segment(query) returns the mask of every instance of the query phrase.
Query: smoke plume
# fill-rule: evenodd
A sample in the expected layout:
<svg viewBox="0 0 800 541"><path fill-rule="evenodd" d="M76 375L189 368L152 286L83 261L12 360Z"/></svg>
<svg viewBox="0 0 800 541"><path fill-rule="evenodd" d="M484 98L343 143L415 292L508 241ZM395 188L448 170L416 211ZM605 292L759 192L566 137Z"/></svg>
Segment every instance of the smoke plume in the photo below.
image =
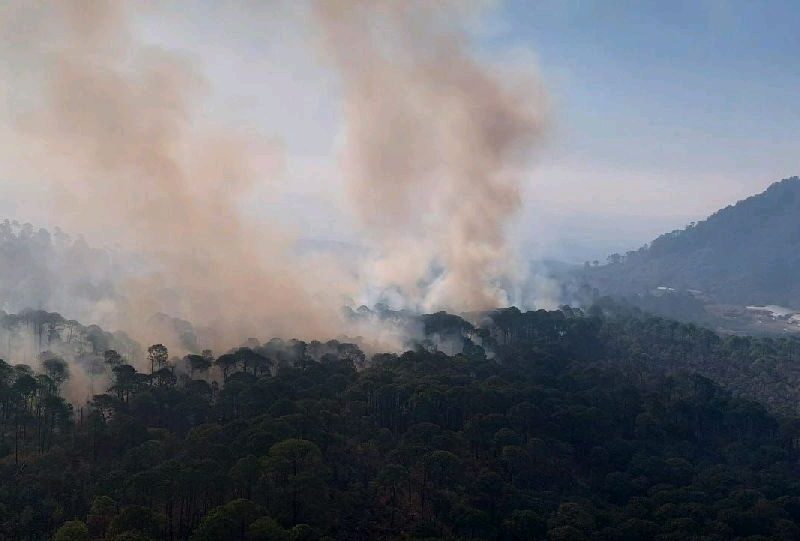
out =
<svg viewBox="0 0 800 541"><path fill-rule="evenodd" d="M250 336L331 337L350 330L339 311L344 299L357 297L366 290L397 291L416 308L485 309L506 303L502 284L513 278L513 258L506 240L506 225L520 207L521 173L542 130L543 99L535 81L483 63L468 41L471 11L459 2L328 0L310 1L311 21L329 65L339 77L345 138L342 166L351 209L374 257L354 274L334 260L312 262L295 254L293 234L262 218L257 225L243 218L242 202L268 188L283 171L283 149L280 143L215 125L204 107L207 86L199 70L181 54L141 43L132 23L131 10L153 5L109 0L64 0L59 2L17 1L0 5L2 129L0 139L4 173L53 203L54 221L69 231L101 232L127 254L141 256L137 266L109 279L121 294L103 305L95 322L127 331L142 342L169 342L168 331L153 314L166 313L213 331L204 346L229 347Z"/></svg>
<svg viewBox="0 0 800 541"><path fill-rule="evenodd" d="M370 278L385 286L395 286L425 309L445 308L467 310L490 309L506 302L498 284L513 271L504 228L520 206L521 166L525 164L542 128L542 99L533 81L498 71L478 61L471 52L464 27L469 13L458 2L335 0L317 2L317 17L324 31L324 45L342 80L347 143L345 165L353 206L380 254Z"/></svg>
<svg viewBox="0 0 800 541"><path fill-rule="evenodd" d="M273 227L253 227L243 222L238 206L258 183L268 183L280 165L280 150L276 145L217 128L204 120L202 109L203 80L187 61L167 51L142 46L133 38L124 3L104 0L69 0L62 2L18 3L3 8L4 35L25 30L14 49L15 61L26 64L31 94L13 119L20 144L29 152L28 182L47 182L57 195L56 211L62 223L78 230L109 230L124 249L150 255L151 268L121 285L129 304L121 308L116 326L156 334L160 329L141 329L151 315L161 310L213 328L219 335L217 342L230 344L252 335L328 336L334 332L339 319L333 303L313 297L290 255L291 238Z"/></svg>

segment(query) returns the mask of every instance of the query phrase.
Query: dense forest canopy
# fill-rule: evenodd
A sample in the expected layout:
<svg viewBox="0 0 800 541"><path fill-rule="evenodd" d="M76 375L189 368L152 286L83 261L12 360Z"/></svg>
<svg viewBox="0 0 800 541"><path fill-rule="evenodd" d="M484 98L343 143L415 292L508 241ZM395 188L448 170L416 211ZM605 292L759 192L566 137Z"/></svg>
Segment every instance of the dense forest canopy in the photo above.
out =
<svg viewBox="0 0 800 541"><path fill-rule="evenodd" d="M476 325L444 312L420 318L427 337L406 353L366 356L357 345L345 342L253 341L219 355L207 350L177 360L159 343L142 352L148 364L138 371L119 350L107 349L94 369L107 377L107 391L96 394L88 405L70 406L61 395L71 368L55 354L40 355L39 370L14 362L0 363L0 455L0 537L9 540L218 540L407 539L800 539L800 480L796 466L800 451L800 424L792 391L800 341L792 339L721 337L700 327L654 318L605 301L585 313L579 310L521 312L515 308L490 312Z"/></svg>
<svg viewBox="0 0 800 541"><path fill-rule="evenodd" d="M700 291L717 302L733 304L783 305L800 309L800 282L796 278L800 265L800 177L791 177L775 183L764 192L722 209L705 220L691 224L687 228L662 235L647 246L623 255L612 253L606 265L587 265L583 272L584 279L604 293L625 295L648 292L658 287Z"/></svg>
<svg viewBox="0 0 800 541"><path fill-rule="evenodd" d="M8 221L0 223L0 296L7 311L0 313L0 438L0 540L118 540L509 539L800 539L800 410L800 338L722 335L700 326L648 315L656 312L715 326L704 302L792 302L769 291L793 295L793 285L759 275L794 256L779 249L798 214L800 181L789 179L688 229L660 237L646 248L582 270L589 287L565 281L556 295L590 308L524 312L514 308L489 312L420 314L383 305L344 309L343 318L367 329L378 325L406 353L375 353L360 337L321 341L252 338L230 350L214 352L205 345L213 330L158 312L147 323L170 337L168 344L141 345L122 332L112 332L67 317L96 317L104 302L124 306L118 280L133 270L113 251L92 249L82 240ZM68 316L24 307L65 306ZM663 297L647 294L664 283L675 290ZM754 237L767 229L781 231L762 243ZM609 290L630 300L599 296Z"/></svg>

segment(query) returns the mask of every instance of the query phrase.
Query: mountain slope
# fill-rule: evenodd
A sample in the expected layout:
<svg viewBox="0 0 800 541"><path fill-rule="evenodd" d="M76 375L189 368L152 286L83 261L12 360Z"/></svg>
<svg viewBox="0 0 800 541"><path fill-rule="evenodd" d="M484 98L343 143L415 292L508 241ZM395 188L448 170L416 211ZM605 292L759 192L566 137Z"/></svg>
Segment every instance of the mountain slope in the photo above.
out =
<svg viewBox="0 0 800 541"><path fill-rule="evenodd" d="M588 315L576 310L521 312L515 308L485 313L478 327L444 312L422 317L424 332L483 344L455 356L421 346L401 354L377 354L359 371L354 360L355 347L331 348L318 342L269 342L256 348L268 368L256 371L245 357L224 355L198 373L140 373L128 365L117 365L106 393L97 394L81 415L64 405L48 375L0 363L0 419L18 419L0 426L0 540L84 539L173 541L472 540L755 540L800 538L800 486L797 475L800 423L791 410L779 417L762 406L717 385L684 362L723 352L718 364L769 372L769 362L751 362L750 355L773 348L777 359L789 363L798 354L774 340L722 339L703 329L664 320L615 315L607 305ZM767 387L748 378L751 392Z"/></svg>
<svg viewBox="0 0 800 541"><path fill-rule="evenodd" d="M604 293L628 295L648 292L660 287L699 291L716 302L731 304L775 304L800 307L800 279L797 272L800 267L800 178L792 177L773 184L764 192L722 209L703 221L658 237L651 244L624 256L612 255L608 264L584 269L583 278Z"/></svg>

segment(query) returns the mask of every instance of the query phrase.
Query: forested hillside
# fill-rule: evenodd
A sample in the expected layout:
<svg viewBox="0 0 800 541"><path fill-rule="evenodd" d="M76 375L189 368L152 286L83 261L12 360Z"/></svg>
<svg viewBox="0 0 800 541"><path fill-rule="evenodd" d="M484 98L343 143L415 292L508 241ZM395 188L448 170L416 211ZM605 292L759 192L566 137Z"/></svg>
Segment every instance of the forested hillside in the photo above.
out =
<svg viewBox="0 0 800 541"><path fill-rule="evenodd" d="M696 290L718 303L746 305L751 304L767 305L774 304L800 308L800 280L797 273L800 268L800 177L791 177L774 184L764 192L721 210L703 221L658 237L650 245L624 255L612 254L607 265L587 265L582 274L584 279L603 293L628 295L649 292L660 286L683 290Z"/></svg>
<svg viewBox="0 0 800 541"><path fill-rule="evenodd" d="M645 317L606 302L586 314L573 310L522 313L513 308L489 313L477 327L444 312L423 318L427 338L403 355L381 354L369 359L353 344L339 342L255 341L219 356L207 351L175 362L161 344L148 348L148 369L137 372L117 350L104 351L102 369L110 376L109 388L85 407L67 405L60 396L70 368L54 358L42 358L42 374L22 365L0 364L1 397L0 539L216 540L411 539L661 539L800 539L800 424L792 412L791 397L775 399L793 386L789 379L800 350L798 340L722 338L694 326ZM437 342L459 350L449 355L437 350Z"/></svg>
<svg viewBox="0 0 800 541"><path fill-rule="evenodd" d="M68 317L86 321L93 319L102 303L112 303L119 300L117 289L118 281L136 268L135 262L121 259L119 255L111 251L91 247L80 237L74 239L57 228L52 232L14 221L5 220L0 223L0 310L15 312L31 309L36 310L45 309L62 313Z"/></svg>

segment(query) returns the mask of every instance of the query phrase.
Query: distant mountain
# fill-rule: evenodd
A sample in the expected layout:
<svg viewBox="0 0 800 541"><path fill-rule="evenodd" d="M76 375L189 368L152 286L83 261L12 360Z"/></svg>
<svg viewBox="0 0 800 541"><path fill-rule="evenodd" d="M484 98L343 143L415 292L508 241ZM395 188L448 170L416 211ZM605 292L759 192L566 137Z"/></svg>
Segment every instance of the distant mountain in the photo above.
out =
<svg viewBox="0 0 800 541"><path fill-rule="evenodd" d="M738 305L781 305L800 309L800 178L792 177L773 184L764 192L722 209L703 221L691 224L687 228L662 235L648 245L624 255L612 254L605 265L587 264L580 274L583 280L603 294L622 295L659 295L682 291L707 303Z"/></svg>

